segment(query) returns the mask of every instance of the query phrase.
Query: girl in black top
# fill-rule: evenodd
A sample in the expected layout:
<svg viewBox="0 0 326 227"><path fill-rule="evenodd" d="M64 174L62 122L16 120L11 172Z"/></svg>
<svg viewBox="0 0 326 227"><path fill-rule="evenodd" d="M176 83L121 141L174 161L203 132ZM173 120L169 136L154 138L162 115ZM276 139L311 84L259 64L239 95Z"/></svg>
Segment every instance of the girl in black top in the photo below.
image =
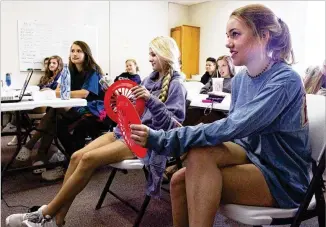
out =
<svg viewBox="0 0 326 227"><path fill-rule="evenodd" d="M215 76L216 77L220 78L224 78L223 83L223 92L230 93L231 93L231 80L232 78L235 74L235 67L232 60L230 56L224 55L220 56L217 60L217 76ZM200 94L207 94L207 93L212 91L213 89L212 78L215 78L212 76L201 90L200 89Z"/></svg>
<svg viewBox="0 0 326 227"><path fill-rule="evenodd" d="M126 72L123 73L116 77L114 81L115 82L119 80L125 79L129 79L139 84L141 83L141 79L139 75L137 73L139 72L139 68L135 60L133 59L129 59L125 61L126 67Z"/></svg>
<svg viewBox="0 0 326 227"><path fill-rule="evenodd" d="M210 57L206 59L206 70L205 74L201 77L201 83L205 84L204 85L208 82L210 78L215 77L217 77L217 66L216 59L211 57Z"/></svg>

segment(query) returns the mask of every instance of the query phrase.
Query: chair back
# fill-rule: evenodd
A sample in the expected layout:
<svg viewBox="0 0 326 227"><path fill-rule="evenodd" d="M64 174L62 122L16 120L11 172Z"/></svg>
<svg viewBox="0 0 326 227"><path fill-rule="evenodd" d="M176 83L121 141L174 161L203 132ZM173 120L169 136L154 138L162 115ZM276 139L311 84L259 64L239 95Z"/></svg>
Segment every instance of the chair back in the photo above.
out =
<svg viewBox="0 0 326 227"><path fill-rule="evenodd" d="M306 98L307 104L307 112L309 124L309 137L311 145L312 154L312 158L318 163L322 155L326 149L326 97L321 95L307 94Z"/></svg>

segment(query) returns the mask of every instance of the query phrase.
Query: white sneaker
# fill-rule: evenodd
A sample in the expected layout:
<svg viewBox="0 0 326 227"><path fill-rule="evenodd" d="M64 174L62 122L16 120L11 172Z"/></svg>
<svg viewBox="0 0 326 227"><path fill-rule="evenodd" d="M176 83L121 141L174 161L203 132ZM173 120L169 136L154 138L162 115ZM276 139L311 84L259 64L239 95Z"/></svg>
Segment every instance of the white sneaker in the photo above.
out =
<svg viewBox="0 0 326 227"><path fill-rule="evenodd" d="M14 136L12 140L10 142L9 141L7 145L10 146L15 146L19 143L18 142L17 136Z"/></svg>
<svg viewBox="0 0 326 227"><path fill-rule="evenodd" d="M7 122L7 125L3 128L2 132L16 132L16 126L12 124L11 123L10 121L8 124Z"/></svg>
<svg viewBox="0 0 326 227"><path fill-rule="evenodd" d="M23 145L15 159L19 161L27 161L31 156L32 150L29 149L24 146Z"/></svg>
<svg viewBox="0 0 326 227"><path fill-rule="evenodd" d="M23 227L58 227L55 221L55 218L51 218L49 215L49 218L45 218L40 222L35 222L27 220L23 221L22 224Z"/></svg>
<svg viewBox="0 0 326 227"><path fill-rule="evenodd" d="M50 170L48 170L42 173L42 179L49 181L52 181L60 179L64 177L64 171L65 169L63 167L59 166L54 169Z"/></svg>
<svg viewBox="0 0 326 227"><path fill-rule="evenodd" d="M22 226L22 222L28 220L33 220L39 222L43 220L41 219L44 219L42 212L43 209L46 208L46 205L42 205L37 211L30 213L17 214L13 214L7 217L6 220L6 227L20 227Z"/></svg>
<svg viewBox="0 0 326 227"><path fill-rule="evenodd" d="M64 154L59 150L57 152L52 155L52 156L49 160L50 163L60 162L65 160L66 158Z"/></svg>
<svg viewBox="0 0 326 227"><path fill-rule="evenodd" d="M35 174L40 174L46 171L46 168L41 168L39 169L34 169L33 172ZM43 165L45 163L42 161L37 161L33 163L33 166Z"/></svg>

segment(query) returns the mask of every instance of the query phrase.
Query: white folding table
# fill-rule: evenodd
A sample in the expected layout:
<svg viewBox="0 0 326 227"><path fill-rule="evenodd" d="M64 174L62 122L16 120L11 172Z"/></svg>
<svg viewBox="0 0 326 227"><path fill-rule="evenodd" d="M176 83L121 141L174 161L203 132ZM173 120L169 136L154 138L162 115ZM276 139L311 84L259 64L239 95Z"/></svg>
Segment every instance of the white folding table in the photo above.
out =
<svg viewBox="0 0 326 227"><path fill-rule="evenodd" d="M2 170L1 173L2 178L1 181L3 180L5 173L8 169L18 154L21 148L22 144L22 137L23 133L21 130L21 121L20 117L22 112L36 108L45 106L55 108L62 108L82 106L88 105L86 99L76 98L72 98L68 100L62 100L59 98L48 100L41 100L35 101L27 100L31 97L24 96L22 101L13 103L1 103L1 112L15 111L16 122L16 128L17 128L16 132L10 133L1 133L1 136L12 135L17 135L18 144L17 145L16 151L9 162L5 166ZM45 164L41 166L34 166L15 169L14 170L32 169L45 167L49 167L49 164ZM65 153L58 143L56 136L55 137L55 142L57 147Z"/></svg>

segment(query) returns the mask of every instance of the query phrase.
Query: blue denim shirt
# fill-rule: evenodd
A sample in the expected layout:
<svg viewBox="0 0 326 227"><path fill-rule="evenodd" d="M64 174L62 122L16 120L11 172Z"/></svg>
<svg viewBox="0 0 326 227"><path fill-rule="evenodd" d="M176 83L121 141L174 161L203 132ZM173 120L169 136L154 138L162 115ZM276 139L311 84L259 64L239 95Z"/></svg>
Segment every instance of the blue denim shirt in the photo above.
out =
<svg viewBox="0 0 326 227"><path fill-rule="evenodd" d="M289 66L279 61L270 69L257 78L250 78L244 70L240 72L232 79L232 98L229 117L211 123L174 129L167 131L161 131L150 130L147 147L154 150L159 154L168 156L178 151L180 155L186 152L192 147L209 146L214 146L223 142L232 141L242 146L247 152L248 158L262 171L273 196L280 207L285 208L297 207L303 198L309 183L309 169L311 158L310 144L308 138L308 122L306 110L305 92L299 75Z"/></svg>

